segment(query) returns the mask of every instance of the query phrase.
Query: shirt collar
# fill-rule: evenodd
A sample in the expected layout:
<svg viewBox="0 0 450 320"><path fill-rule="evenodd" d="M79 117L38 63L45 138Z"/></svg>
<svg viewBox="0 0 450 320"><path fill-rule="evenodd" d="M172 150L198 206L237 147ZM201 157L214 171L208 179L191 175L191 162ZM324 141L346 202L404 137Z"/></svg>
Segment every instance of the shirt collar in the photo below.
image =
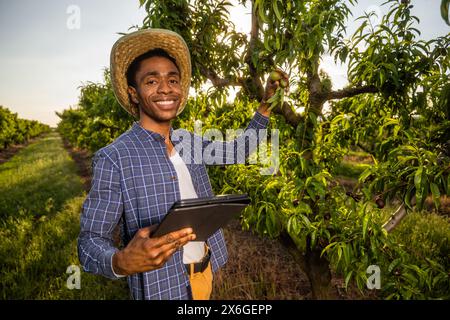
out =
<svg viewBox="0 0 450 320"><path fill-rule="evenodd" d="M136 122L133 122L132 128L131 130L140 138L144 140L156 141L160 141L164 142L165 138L164 136L156 132L144 128L138 123L140 122L135 121ZM172 137L173 131L174 131L172 127L170 127L170 137Z"/></svg>

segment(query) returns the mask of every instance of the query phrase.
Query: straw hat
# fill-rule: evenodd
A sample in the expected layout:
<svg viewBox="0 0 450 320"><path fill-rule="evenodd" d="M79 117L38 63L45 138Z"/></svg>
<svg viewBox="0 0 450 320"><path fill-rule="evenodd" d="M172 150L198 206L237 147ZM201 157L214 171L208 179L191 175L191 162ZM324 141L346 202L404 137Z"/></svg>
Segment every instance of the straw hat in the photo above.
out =
<svg viewBox="0 0 450 320"><path fill-rule="evenodd" d="M176 62L181 74L182 97L179 109L177 115L181 113L185 106L188 96L191 78L191 65L189 49L181 36L174 32L169 30L155 28L136 31L126 35L117 40L111 49L110 64L111 80L115 96L122 107L137 119L139 116L138 106L131 101L127 90L128 86L126 75L127 70L134 59L150 50L159 48L165 50Z"/></svg>

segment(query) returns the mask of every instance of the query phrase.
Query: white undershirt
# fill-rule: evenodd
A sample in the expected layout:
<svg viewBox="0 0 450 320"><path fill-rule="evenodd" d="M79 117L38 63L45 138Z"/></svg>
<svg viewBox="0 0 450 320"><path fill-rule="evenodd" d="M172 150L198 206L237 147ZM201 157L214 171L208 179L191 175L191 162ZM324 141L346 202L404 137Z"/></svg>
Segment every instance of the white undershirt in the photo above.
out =
<svg viewBox="0 0 450 320"><path fill-rule="evenodd" d="M179 185L181 199L199 198L197 195L193 185L191 176L186 165L176 150L174 149L170 159L174 166L177 174ZM201 241L189 241L183 248L183 263L187 264L196 262L201 261L205 253L205 242Z"/></svg>

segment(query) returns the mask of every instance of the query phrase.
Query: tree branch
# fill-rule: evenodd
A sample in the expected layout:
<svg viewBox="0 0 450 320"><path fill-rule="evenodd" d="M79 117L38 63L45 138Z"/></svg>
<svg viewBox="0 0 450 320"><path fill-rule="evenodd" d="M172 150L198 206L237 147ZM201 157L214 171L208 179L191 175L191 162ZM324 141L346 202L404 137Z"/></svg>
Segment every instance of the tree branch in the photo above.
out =
<svg viewBox="0 0 450 320"><path fill-rule="evenodd" d="M258 74L256 66L253 63L252 57L256 49L257 44L259 39L259 21L257 12L254 7L255 5L254 1L252 0L251 28L249 45L245 57L245 61L249 68L250 77L247 79L251 82L251 86L247 84L246 89L249 91L250 95L257 99L259 101L263 98L264 92L264 88L259 75Z"/></svg>
<svg viewBox="0 0 450 320"><path fill-rule="evenodd" d="M321 114L321 108L324 102L331 99L339 99L356 96L356 95L366 93L376 93L380 91L374 86L366 86L349 88L345 88L341 90L329 92L330 93L322 93L317 86L320 85L320 81L317 75L311 74L313 73L308 73L308 86L310 94L310 103L312 108L317 114ZM278 114L283 115L287 122L295 127L297 126L299 122L303 119L300 115L292 111L290 107L286 102L280 107L276 107L273 111Z"/></svg>
<svg viewBox="0 0 450 320"><path fill-rule="evenodd" d="M293 126L295 129L299 123L304 120L302 116L294 112L288 103L284 102L280 108L280 106L274 107L273 112L281 115L285 118L287 122Z"/></svg>
<svg viewBox="0 0 450 320"><path fill-rule="evenodd" d="M407 208L404 202L402 202L402 203L398 209L392 214L390 218L383 226L383 227L388 233L395 229L404 217L406 216L407 212ZM416 198L414 195L411 200L411 204L413 207L416 203Z"/></svg>
<svg viewBox="0 0 450 320"><path fill-rule="evenodd" d="M360 94L367 93L375 93L380 92L378 88L372 85L368 85L368 86L355 87L345 88L340 90L328 92L325 97L325 101L333 99L340 99L352 97Z"/></svg>
<svg viewBox="0 0 450 320"><path fill-rule="evenodd" d="M211 81L214 86L220 88L228 86L240 86L244 85L242 84L243 80L240 78L236 79L220 78L217 74L217 73L209 69L200 64L199 69L201 73L201 74Z"/></svg>

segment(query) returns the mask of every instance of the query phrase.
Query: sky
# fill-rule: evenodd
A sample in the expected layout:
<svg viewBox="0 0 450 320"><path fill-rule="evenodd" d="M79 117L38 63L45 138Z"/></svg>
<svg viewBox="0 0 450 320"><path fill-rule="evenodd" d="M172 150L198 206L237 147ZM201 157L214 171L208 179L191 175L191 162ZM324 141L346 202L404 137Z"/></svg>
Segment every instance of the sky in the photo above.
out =
<svg viewBox="0 0 450 320"><path fill-rule="evenodd" d="M18 0L14 1L0 0L0 104L17 113L22 118L37 120L55 127L59 120L55 113L76 105L79 97L79 87L88 82L102 82L104 69L108 67L110 50L115 41L121 36L117 33L127 33L131 26L141 25L145 15L145 10L139 7L139 0ZM419 28L422 32L422 37L427 40L450 32L450 27L445 24L440 16L440 0L413 0L414 7L412 12L422 20ZM335 65L330 56L324 56L322 64L322 68L329 73L333 81L335 90L346 85L345 66ZM230 14L239 31L248 32L250 28L249 9L231 8ZM369 0L360 0L357 6L352 10L354 17L358 17L366 10L386 13L388 8L379 6L385 1ZM351 18L348 24L349 35L357 27Z"/></svg>

